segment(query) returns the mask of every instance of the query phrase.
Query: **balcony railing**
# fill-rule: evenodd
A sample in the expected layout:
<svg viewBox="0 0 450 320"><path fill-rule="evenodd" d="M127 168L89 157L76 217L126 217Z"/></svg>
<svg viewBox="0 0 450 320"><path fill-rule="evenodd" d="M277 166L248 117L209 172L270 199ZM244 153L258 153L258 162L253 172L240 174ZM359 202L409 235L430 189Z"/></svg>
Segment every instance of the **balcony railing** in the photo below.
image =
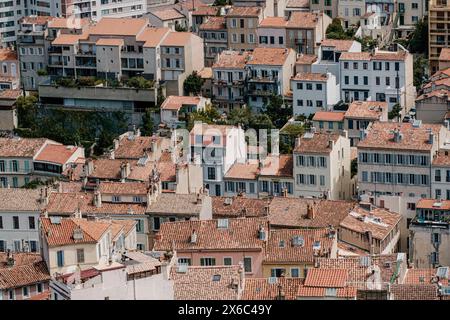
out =
<svg viewBox="0 0 450 320"><path fill-rule="evenodd" d="M254 77L250 79L249 78L249 82L265 82L263 83L277 82L278 80L278 78L277 77L267 76L256 76L258 77Z"/></svg>

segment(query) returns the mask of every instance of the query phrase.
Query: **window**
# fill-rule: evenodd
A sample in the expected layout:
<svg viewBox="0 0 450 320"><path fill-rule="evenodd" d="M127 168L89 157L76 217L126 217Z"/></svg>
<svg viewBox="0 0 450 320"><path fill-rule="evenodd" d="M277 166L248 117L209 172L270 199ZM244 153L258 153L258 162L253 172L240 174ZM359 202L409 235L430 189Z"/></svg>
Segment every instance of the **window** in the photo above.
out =
<svg viewBox="0 0 450 320"><path fill-rule="evenodd" d="M385 80L386 86L390 86L390 77L386 77Z"/></svg>
<svg viewBox="0 0 450 320"><path fill-rule="evenodd" d="M297 100L297 106L303 106L303 100Z"/></svg>
<svg viewBox="0 0 450 320"><path fill-rule="evenodd" d="M254 183L249 183L249 193L255 193L255 187Z"/></svg>
<svg viewBox="0 0 450 320"><path fill-rule="evenodd" d="M299 276L299 269L297 268L291 268L291 277L296 278L300 277Z"/></svg>
<svg viewBox="0 0 450 320"><path fill-rule="evenodd" d="M306 85L306 89L308 90L312 90L313 87L311 83L307 83Z"/></svg>
<svg viewBox="0 0 450 320"><path fill-rule="evenodd" d="M18 172L18 161L16 160L12 160L11 163L11 171L16 172Z"/></svg>
<svg viewBox="0 0 450 320"><path fill-rule="evenodd" d="M189 258L178 258L178 264L185 264L189 266L192 265L191 259Z"/></svg>
<svg viewBox="0 0 450 320"><path fill-rule="evenodd" d="M31 252L35 252L39 251L37 249L37 241L33 240L30 240L30 250Z"/></svg>
<svg viewBox="0 0 450 320"><path fill-rule="evenodd" d="M299 90L303 90L303 83L297 83L297 89Z"/></svg>
<svg viewBox="0 0 450 320"><path fill-rule="evenodd" d="M0 252L5 252L6 250L6 241L2 240L0 240Z"/></svg>
<svg viewBox="0 0 450 320"><path fill-rule="evenodd" d="M5 168L5 162L4 160L0 160L0 172L4 172L6 171Z"/></svg>
<svg viewBox="0 0 450 320"><path fill-rule="evenodd" d="M159 230L159 229L161 226L161 218L159 217L153 217L153 230Z"/></svg>
<svg viewBox="0 0 450 320"><path fill-rule="evenodd" d="M3 219L1 215L0 218L0 229L3 229Z"/></svg>
<svg viewBox="0 0 450 320"><path fill-rule="evenodd" d="M203 266L214 266L216 265L215 260L215 258L201 258L200 261L200 265Z"/></svg>
<svg viewBox="0 0 450 320"><path fill-rule="evenodd" d="M323 102L321 100L317 100L319 101L316 101L316 107L318 108L322 108L323 106Z"/></svg>
<svg viewBox="0 0 450 320"><path fill-rule="evenodd" d="M13 290L9 290L8 293L9 300L14 300L15 298L15 290L11 289Z"/></svg>
<svg viewBox="0 0 450 320"><path fill-rule="evenodd" d="M144 221L142 220L137 220L136 228L136 232L140 233L144 232Z"/></svg>
<svg viewBox="0 0 450 320"><path fill-rule="evenodd" d="M325 176L324 175L320 175L320 185L323 186L325 185Z"/></svg>
<svg viewBox="0 0 450 320"><path fill-rule="evenodd" d="M322 84L316 84L316 90L321 91L322 89Z"/></svg>
<svg viewBox="0 0 450 320"><path fill-rule="evenodd" d="M363 69L366 70L368 69L368 63L364 62L363 65Z"/></svg>
<svg viewBox="0 0 450 320"><path fill-rule="evenodd" d="M271 277L280 277L285 274L285 269L283 268L274 268L272 269L271 270Z"/></svg>
<svg viewBox="0 0 450 320"><path fill-rule="evenodd" d="M120 202L121 200L120 196L112 196L112 202Z"/></svg>
<svg viewBox="0 0 450 320"><path fill-rule="evenodd" d="M29 218L28 216L29 222L29 229L35 229L35 218L31 216Z"/></svg>
<svg viewBox="0 0 450 320"><path fill-rule="evenodd" d="M344 62L344 69L348 69L349 63L348 62Z"/></svg>
<svg viewBox="0 0 450 320"><path fill-rule="evenodd" d="M77 263L83 263L85 262L84 249L77 249Z"/></svg>
<svg viewBox="0 0 450 320"><path fill-rule="evenodd" d="M432 252L430 258L432 264L439 264L439 253L437 252Z"/></svg>
<svg viewBox="0 0 450 320"><path fill-rule="evenodd" d="M252 271L252 258L250 257L244 257L244 268L245 272L251 273Z"/></svg>
<svg viewBox="0 0 450 320"><path fill-rule="evenodd" d="M37 287L37 291L38 293L42 293L43 291L43 284L41 283L39 283L35 286Z"/></svg>
<svg viewBox="0 0 450 320"><path fill-rule="evenodd" d="M222 260L224 261L224 265L232 265L232 258L230 257L226 257Z"/></svg>
<svg viewBox="0 0 450 320"><path fill-rule="evenodd" d="M216 171L214 167L208 167L207 172L209 181L210 180L215 180L216 178Z"/></svg>
<svg viewBox="0 0 450 320"><path fill-rule="evenodd" d="M441 180L441 170L437 169L436 171L435 169L435 180L436 182L440 182Z"/></svg>
<svg viewBox="0 0 450 320"><path fill-rule="evenodd" d="M433 244L440 244L441 242L441 237L440 233L432 233L431 236L431 240Z"/></svg>
<svg viewBox="0 0 450 320"><path fill-rule="evenodd" d="M349 83L349 76L345 76L344 78L344 82L347 86Z"/></svg>
<svg viewBox="0 0 450 320"><path fill-rule="evenodd" d="M354 85L358 85L358 76L354 76Z"/></svg>
<svg viewBox="0 0 450 320"><path fill-rule="evenodd" d="M140 243L138 243L137 246L137 250L142 251L144 251L144 245Z"/></svg>
<svg viewBox="0 0 450 320"><path fill-rule="evenodd" d="M395 71L399 71L399 62L395 62Z"/></svg>
<svg viewBox="0 0 450 320"><path fill-rule="evenodd" d="M382 70L382 62L373 62L373 69L376 70Z"/></svg>
<svg viewBox="0 0 450 320"><path fill-rule="evenodd" d="M19 229L20 225L19 227L19 217L17 216L13 216L13 229Z"/></svg>
<svg viewBox="0 0 450 320"><path fill-rule="evenodd" d="M59 267L63 267L64 265L64 251L60 250L58 251L57 252L57 266Z"/></svg>

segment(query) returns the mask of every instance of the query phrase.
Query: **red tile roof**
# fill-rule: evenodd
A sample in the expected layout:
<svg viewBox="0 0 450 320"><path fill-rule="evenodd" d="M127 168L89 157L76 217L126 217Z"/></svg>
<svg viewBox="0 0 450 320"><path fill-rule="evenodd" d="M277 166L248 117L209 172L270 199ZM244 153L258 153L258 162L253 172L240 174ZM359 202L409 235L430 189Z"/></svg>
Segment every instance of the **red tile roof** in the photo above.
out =
<svg viewBox="0 0 450 320"><path fill-rule="evenodd" d="M279 287L281 284L281 290L282 294L286 300L297 300L297 292L303 281L303 279L297 278L278 278L272 283L270 283L268 278L246 278L245 281L245 286L244 291L242 295L242 300L275 300L279 298L280 291Z"/></svg>
<svg viewBox="0 0 450 320"><path fill-rule="evenodd" d="M0 289L5 290L25 286L34 284L40 282L47 282L51 279L45 262L39 254L29 253L17 253L13 254L15 261L15 265L10 267L1 262L6 261L7 257L7 253L0 253Z"/></svg>
<svg viewBox="0 0 450 320"><path fill-rule="evenodd" d="M354 101L349 105L348 109L345 113L345 117L347 118L370 119L375 120L379 120L381 115L382 115L384 110L387 110L388 106L387 102L367 101Z"/></svg>
<svg viewBox="0 0 450 320"><path fill-rule="evenodd" d="M220 197L216 196L212 198L212 207L213 217L217 219L222 218L236 218L244 216L245 217L262 217L267 215L268 210L268 206L271 201L260 199L248 198L244 196L226 197Z"/></svg>
<svg viewBox="0 0 450 320"><path fill-rule="evenodd" d="M242 52L226 50L219 54L217 60L213 65L212 67L213 69L220 68L224 68L243 69L246 65L246 64L250 57L250 52Z"/></svg>
<svg viewBox="0 0 450 320"><path fill-rule="evenodd" d="M48 139L42 138L0 138L0 157L34 157L39 150L43 147L47 140Z"/></svg>
<svg viewBox="0 0 450 320"><path fill-rule="evenodd" d="M265 17L260 23L258 27L261 28L267 27L270 28L285 28L287 24L287 19L286 21L284 17Z"/></svg>
<svg viewBox="0 0 450 320"><path fill-rule="evenodd" d="M298 58L297 59L296 64L307 64L309 65L317 61L317 56L315 55L304 54L300 54Z"/></svg>
<svg viewBox="0 0 450 320"><path fill-rule="evenodd" d="M98 189L102 194L123 195L147 195L147 187L146 183L140 182L119 182L101 181Z"/></svg>
<svg viewBox="0 0 450 320"><path fill-rule="evenodd" d="M72 146L58 145L48 144L39 153L35 159L35 161L39 161L53 163L63 165L67 163L74 153L80 149L78 147Z"/></svg>
<svg viewBox="0 0 450 320"><path fill-rule="evenodd" d="M17 60L17 52L12 50L8 48L0 48L0 61L4 61Z"/></svg>
<svg viewBox="0 0 450 320"><path fill-rule="evenodd" d="M166 110L179 110L185 105L193 105L197 106L200 102L200 97L188 96L168 96L164 101L161 106L161 109Z"/></svg>
<svg viewBox="0 0 450 320"><path fill-rule="evenodd" d="M345 287L348 280L348 271L344 269L322 269L312 268L308 270L308 272L303 286L315 287L332 288L341 288Z"/></svg>
<svg viewBox="0 0 450 320"><path fill-rule="evenodd" d="M341 136L337 133L321 132L317 132L313 134L308 133L303 135L299 140L299 144L295 145L294 152L297 153L312 153L329 154L332 150L330 145L330 141L333 141L335 144Z"/></svg>
<svg viewBox="0 0 450 320"><path fill-rule="evenodd" d="M433 160L433 166L450 167L450 152L446 150L440 150L434 155Z"/></svg>
<svg viewBox="0 0 450 320"><path fill-rule="evenodd" d="M323 111L319 111L314 114L313 121L329 121L342 122L344 119L345 112L339 112Z"/></svg>
<svg viewBox="0 0 450 320"><path fill-rule="evenodd" d="M317 73L309 73L303 72L301 73L297 73L294 77L290 78L293 80L300 81L315 81L326 82L328 78L328 76L327 74Z"/></svg>
<svg viewBox="0 0 450 320"><path fill-rule="evenodd" d="M259 173L259 167L258 163L248 162L246 163L234 163L225 174L224 178L227 179L252 180L256 180Z"/></svg>
<svg viewBox="0 0 450 320"><path fill-rule="evenodd" d="M243 219L228 219L228 228L218 228L218 220L209 220L197 221L193 220L163 223L159 232L154 246L154 250L169 250L186 251L209 250L220 250L224 251L231 250L240 250L244 251L248 250L257 251L263 250L264 245L264 241L258 239L258 231L261 225L268 231L268 223L267 219L257 218L247 218ZM191 242L191 236L195 230L197 237L195 244Z"/></svg>
<svg viewBox="0 0 450 320"><path fill-rule="evenodd" d="M210 17L206 22L202 23L199 27L200 30L226 30L226 18L224 17L219 17L213 16L215 17Z"/></svg>
<svg viewBox="0 0 450 320"><path fill-rule="evenodd" d="M321 287L312 287L300 286L298 293L297 292L298 297L307 298L315 297L316 298L323 297L327 297L327 288ZM337 288L335 297L334 295L331 297L344 298L355 298L357 294L357 289L351 286L347 286L342 288Z"/></svg>
<svg viewBox="0 0 450 320"><path fill-rule="evenodd" d="M287 24L287 28L298 29L310 29L315 28L318 24L319 18L318 20L318 15L315 13L296 11L292 11L289 19Z"/></svg>
<svg viewBox="0 0 450 320"><path fill-rule="evenodd" d="M342 52L350 50L354 42L354 40L343 40L329 39L325 39L321 41L321 46L332 47L334 47L336 51L338 51Z"/></svg>
<svg viewBox="0 0 450 320"><path fill-rule="evenodd" d="M450 48L442 48L441 52L439 56L439 60L442 61L450 61Z"/></svg>
<svg viewBox="0 0 450 320"><path fill-rule="evenodd" d="M450 200L445 200L427 199L422 198L416 203L416 208L421 209L425 209L444 210L450 210Z"/></svg>
<svg viewBox="0 0 450 320"><path fill-rule="evenodd" d="M253 7L235 6L230 9L226 15L228 17L239 17L243 16L254 17L258 17L261 13L261 8L257 7Z"/></svg>
<svg viewBox="0 0 450 320"><path fill-rule="evenodd" d="M285 63L288 57L293 51L289 48L268 48L258 47L253 50L251 57L247 63L247 65L264 65L283 66Z"/></svg>
<svg viewBox="0 0 450 320"><path fill-rule="evenodd" d="M432 284L424 284L426 285L418 284L392 284L391 287L391 295L393 300L418 300L422 301L427 300L438 300L438 294L437 287Z"/></svg>
<svg viewBox="0 0 450 320"><path fill-rule="evenodd" d="M284 154L277 156L269 155L265 158L263 162L263 166L260 170L260 176L266 176L287 177L292 178L293 174L293 156L290 154Z"/></svg>

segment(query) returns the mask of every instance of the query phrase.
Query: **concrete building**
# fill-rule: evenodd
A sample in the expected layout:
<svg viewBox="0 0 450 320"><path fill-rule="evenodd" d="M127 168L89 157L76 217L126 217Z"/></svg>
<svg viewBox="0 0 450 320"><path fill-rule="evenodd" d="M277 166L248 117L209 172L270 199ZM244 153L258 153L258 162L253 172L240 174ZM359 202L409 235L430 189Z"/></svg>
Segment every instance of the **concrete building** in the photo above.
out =
<svg viewBox="0 0 450 320"><path fill-rule="evenodd" d="M436 199L445 199L450 200L450 164L449 149L442 149L434 154L432 161L431 185L432 189L430 197Z"/></svg>
<svg viewBox="0 0 450 320"><path fill-rule="evenodd" d="M248 79L248 72L246 68L247 63L250 59L251 53L247 52L229 51L224 51L218 55L217 59L212 66L213 77L212 90L212 100L217 106L221 112L229 112L235 108L241 108L244 106L246 99L246 82Z"/></svg>
<svg viewBox="0 0 450 320"><path fill-rule="evenodd" d="M339 60L342 53L347 52L361 52L361 45L358 41L348 40L323 39L318 48L317 60L312 63L310 72L317 73L326 73L331 72L336 78L336 83L340 85L340 75Z"/></svg>
<svg viewBox="0 0 450 320"><path fill-rule="evenodd" d="M340 98L340 91L334 75L330 73L325 74L315 73L298 73L293 77L291 79L291 87L293 95L293 116L302 115L308 116L320 111L328 111L333 110L333 106L339 102Z"/></svg>
<svg viewBox="0 0 450 320"><path fill-rule="evenodd" d="M370 101L353 101L349 106L347 110L344 115L344 128L348 133L348 137L350 140L350 146L357 146L357 145L361 138L361 132L367 129L371 123L378 121L388 121L388 108L386 102Z"/></svg>
<svg viewBox="0 0 450 320"><path fill-rule="evenodd" d="M191 12L192 19L191 28L192 32L193 32L198 34L200 25L201 25L208 22L211 18L216 18L219 14L220 9L219 7L209 6L201 6L193 9L195 10Z"/></svg>
<svg viewBox="0 0 450 320"><path fill-rule="evenodd" d="M343 25L345 29L357 26L358 22L360 21L360 17L364 15L365 11L365 1L361 0L339 0L338 5L338 16L343 19Z"/></svg>
<svg viewBox="0 0 450 320"><path fill-rule="evenodd" d="M123 17L138 18L142 17L147 11L149 4L147 0L138 0L118 1L108 0L89 2L79 0L72 3L74 16L78 18L88 18L92 20L97 21L104 17L123 18ZM167 4L174 3L171 1L167 1L161 1Z"/></svg>
<svg viewBox="0 0 450 320"><path fill-rule="evenodd" d="M248 198L258 198L258 178L260 170L258 160L250 160L245 163L234 163L226 173L224 177L225 187L225 191L224 195L228 197L239 195L244 195ZM232 199L227 201L232 202Z"/></svg>
<svg viewBox="0 0 450 320"><path fill-rule="evenodd" d="M221 196L224 192L224 175L236 161L241 162L245 161L246 155L244 131L241 127L237 127L226 125L209 125L200 123L196 123L190 133L189 140L190 159L196 164L202 165L203 173L203 179L204 187L209 190L210 195Z"/></svg>
<svg viewBox="0 0 450 320"><path fill-rule="evenodd" d="M60 177L67 168L78 159L84 159L84 149L80 147L70 146L65 146L54 141L42 138L35 139L33 138L0 138L0 187L4 188L9 187L19 188L35 179L44 180Z"/></svg>
<svg viewBox="0 0 450 320"><path fill-rule="evenodd" d="M271 95L286 95L290 89L290 79L293 74L296 58L296 54L294 50L286 48L261 48L257 47L254 51L247 63L250 75L248 82L248 92L249 100L248 105L255 111L260 112L266 105Z"/></svg>
<svg viewBox="0 0 450 320"><path fill-rule="evenodd" d="M210 104L210 99L204 98L200 96L196 97L178 96L168 96L161 106L161 122L165 124L171 128L176 128L184 125L189 113L204 110L206 106Z"/></svg>
<svg viewBox="0 0 450 320"><path fill-rule="evenodd" d="M338 15L338 1L334 0L322 0L324 1L316 0L310 0L309 3L309 7L311 11L319 11L323 12L331 18L336 18Z"/></svg>
<svg viewBox="0 0 450 320"><path fill-rule="evenodd" d="M341 99L348 103L357 100L375 101L388 102L389 111L391 111L394 104L399 103L402 109L400 114L405 115L413 105L416 92L413 82L413 76L412 72L413 58L411 54L405 50L395 52L383 51L376 49L374 54L366 52L346 52L341 55L339 60L340 68L340 81Z"/></svg>
<svg viewBox="0 0 450 320"><path fill-rule="evenodd" d="M186 264L190 266L201 266L234 265L242 263L244 267L245 276L250 278L262 276L262 264L265 254L264 247L269 239L269 225L267 219L261 218L249 218L245 219L223 219L203 221L187 221L171 222L163 224L155 242L154 250L159 251L163 251L176 250L179 264Z"/></svg>
<svg viewBox="0 0 450 320"><path fill-rule="evenodd" d="M0 80L0 90L15 89L19 89L20 85L19 63L16 52L10 49L0 49L0 63L1 67Z"/></svg>
<svg viewBox="0 0 450 320"><path fill-rule="evenodd" d="M228 48L228 34L226 24L226 17L219 17L213 16L198 26L198 33L200 37L204 40L205 58L205 66L211 67L216 61L218 55L219 55Z"/></svg>
<svg viewBox="0 0 450 320"><path fill-rule="evenodd" d="M442 48L441 52L439 56L439 66L438 70L444 70L450 68L450 48Z"/></svg>
<svg viewBox="0 0 450 320"><path fill-rule="evenodd" d="M350 141L346 136L342 136L336 133L314 132L308 132L298 139L293 152L295 161L294 169L295 185L294 192L295 196L322 198L333 200L346 200L350 199L353 193L350 182Z"/></svg>
<svg viewBox="0 0 450 320"><path fill-rule="evenodd" d="M331 23L331 18L327 15L323 13L315 13L296 11L291 13L286 26L286 46L293 49L298 53L309 54L317 54L317 44L321 42L326 36L326 29Z"/></svg>
<svg viewBox="0 0 450 320"><path fill-rule="evenodd" d="M257 31L258 47L267 47L284 48L286 45L286 32L287 20L283 17L265 17L259 24Z"/></svg>
<svg viewBox="0 0 450 320"><path fill-rule="evenodd" d="M374 122L363 135L357 146L358 158L358 190L360 198L382 208L386 208L394 212L400 213L403 217L401 228L402 237L400 247L402 251L407 249L407 221L415 216L415 210L416 202L421 198L430 198L432 190L431 184L432 178L431 165L434 153L445 143L445 129L442 125L430 124L421 124L419 120L414 123L404 123L400 124L387 122Z"/></svg>
<svg viewBox="0 0 450 320"><path fill-rule="evenodd" d="M12 131L18 127L18 121L16 105L17 99L22 96L22 91L18 89L16 90L6 90L0 91L0 131Z"/></svg>
<svg viewBox="0 0 450 320"><path fill-rule="evenodd" d="M429 45L428 43L429 53L429 68L430 74L434 74L438 70L439 66L439 57L442 49L449 46L450 43L448 37L446 37L447 32L448 28L448 24L450 20L450 7L446 0L431 0L428 5L429 10L428 15Z"/></svg>
<svg viewBox="0 0 450 320"><path fill-rule="evenodd" d="M179 11L174 8L169 7L169 8L158 9L154 9L147 14L147 15L152 26L159 27L163 27L171 29L172 31L176 31L179 29L188 30L188 22L185 16Z"/></svg>
<svg viewBox="0 0 450 320"><path fill-rule="evenodd" d="M445 89L436 89L436 90L429 92L424 93L416 98L415 102L416 112L416 118L426 123L444 123L444 121L447 117L450 109L449 90ZM436 86L439 87L441 81L436 81Z"/></svg>
<svg viewBox="0 0 450 320"><path fill-rule="evenodd" d="M410 235L409 258L413 265L419 268L434 268L438 266L446 265L450 265L449 246L449 222L448 218L450 213L450 204L449 200L421 199L417 202L416 209L416 215L412 220L409 226Z"/></svg>
<svg viewBox="0 0 450 320"><path fill-rule="evenodd" d="M399 16L398 24L396 28L396 36L400 38L405 38L409 36L414 30L416 23L423 20L424 16L428 15L428 5L426 0L397 0L397 13Z"/></svg>
<svg viewBox="0 0 450 320"><path fill-rule="evenodd" d="M335 111L337 112L329 111L319 111L314 114L312 121L313 123L313 127L323 132L327 132L340 134L343 133L344 127L344 117L345 113L341 111Z"/></svg>
<svg viewBox="0 0 450 320"><path fill-rule="evenodd" d="M261 160L260 169L260 173L258 177L259 193L259 198L276 197L293 197L294 195L293 161L293 156L290 154L277 154L273 153Z"/></svg>
<svg viewBox="0 0 450 320"><path fill-rule="evenodd" d="M228 48L234 50L252 50L256 48L258 43L256 30L264 16L263 9L259 7L234 6L226 13L226 23L228 35Z"/></svg>
<svg viewBox="0 0 450 320"><path fill-rule="evenodd" d="M40 252L39 229L39 217L41 210L45 204L42 195L43 190L37 189L33 190L25 189L10 189L0 188L0 197L2 200L0 206L0 252L7 252L8 250L12 252Z"/></svg>

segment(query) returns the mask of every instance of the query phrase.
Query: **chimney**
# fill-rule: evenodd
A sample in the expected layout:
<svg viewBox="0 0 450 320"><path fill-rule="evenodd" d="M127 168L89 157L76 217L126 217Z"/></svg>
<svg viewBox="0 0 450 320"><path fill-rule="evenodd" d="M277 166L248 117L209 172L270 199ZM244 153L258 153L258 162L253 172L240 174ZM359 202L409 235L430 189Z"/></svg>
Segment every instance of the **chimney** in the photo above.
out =
<svg viewBox="0 0 450 320"><path fill-rule="evenodd" d="M432 129L430 129L429 133L429 137L428 142L429 144L433 144L434 142L434 132L433 134Z"/></svg>
<svg viewBox="0 0 450 320"><path fill-rule="evenodd" d="M197 241L197 232L194 230L196 229L194 229L191 235L190 242L191 243L196 243Z"/></svg>
<svg viewBox="0 0 450 320"><path fill-rule="evenodd" d="M43 187L45 188L41 188L40 193L40 202L43 204L47 205L49 200L49 192L48 187Z"/></svg>
<svg viewBox="0 0 450 320"><path fill-rule="evenodd" d="M121 179L124 180L129 176L131 169L130 163L127 161L122 163L120 167L121 171Z"/></svg>
<svg viewBox="0 0 450 320"><path fill-rule="evenodd" d="M401 134L399 129L395 128L397 129L394 129L394 141L396 142L400 142L402 138L402 134Z"/></svg>
<svg viewBox="0 0 450 320"><path fill-rule="evenodd" d="M15 264L15 260L13 254L12 254L10 249L8 249L7 252L7 266L10 267L14 266Z"/></svg>
<svg viewBox="0 0 450 320"><path fill-rule="evenodd" d="M307 211L306 218L309 219L314 219L315 215L315 210L313 205L309 204L307 206Z"/></svg>
<svg viewBox="0 0 450 320"><path fill-rule="evenodd" d="M110 151L110 157L108 157L112 160L116 159L115 158L115 149L114 149Z"/></svg>
<svg viewBox="0 0 450 320"><path fill-rule="evenodd" d="M94 193L94 199L93 197L95 207L99 208L102 207L102 199L100 191L96 190Z"/></svg>
<svg viewBox="0 0 450 320"><path fill-rule="evenodd" d="M301 141L300 137L296 137L295 140L295 144L294 148L299 147L301 143Z"/></svg>
<svg viewBox="0 0 450 320"><path fill-rule="evenodd" d="M199 192L198 194L197 192L196 197L196 202L194 203L199 204L203 203L202 202L202 199Z"/></svg>
<svg viewBox="0 0 450 320"><path fill-rule="evenodd" d="M370 231L366 231L366 235L368 240L369 246L369 252L371 255L374 254L374 248L372 242L372 232Z"/></svg>
<svg viewBox="0 0 450 320"><path fill-rule="evenodd" d="M119 146L119 140L118 139L114 139L113 142L114 151L115 150L117 150Z"/></svg>
<svg viewBox="0 0 450 320"><path fill-rule="evenodd" d="M334 141L330 139L328 142L328 147L331 149L333 149L334 143Z"/></svg>
<svg viewBox="0 0 450 320"><path fill-rule="evenodd" d="M268 216L270 212L270 207L271 206L267 205L264 207L265 215Z"/></svg>
<svg viewBox="0 0 450 320"><path fill-rule="evenodd" d="M84 170L85 176L88 176L92 174L94 170L94 164L92 159L87 159L84 165Z"/></svg>

